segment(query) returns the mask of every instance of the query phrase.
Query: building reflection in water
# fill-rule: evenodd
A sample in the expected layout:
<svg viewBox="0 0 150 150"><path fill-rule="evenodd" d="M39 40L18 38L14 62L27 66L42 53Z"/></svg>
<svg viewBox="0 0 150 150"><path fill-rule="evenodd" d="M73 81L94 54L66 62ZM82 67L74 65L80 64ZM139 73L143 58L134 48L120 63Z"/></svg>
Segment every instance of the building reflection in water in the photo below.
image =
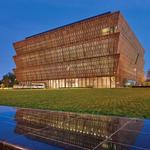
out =
<svg viewBox="0 0 150 150"><path fill-rule="evenodd" d="M27 149L14 145L4 141L0 141L0 150L27 150Z"/></svg>
<svg viewBox="0 0 150 150"><path fill-rule="evenodd" d="M33 139L31 140L36 140L41 141L45 143L57 145L65 149L76 149L74 150L81 149L101 149L106 150L110 149L115 150L123 150L121 149L127 150L127 147L122 147L113 142L103 142L108 140L114 140L109 137L115 132L127 123L129 122L129 119L123 119L114 117L104 116L88 115L84 115L73 113L62 112L48 111L28 109L18 109L16 113L16 120L17 124L16 129L16 133L23 134L27 137ZM143 126L142 120L136 129L136 134L130 135L126 132L122 132L121 137L119 133L113 138L118 139L125 141L128 141L131 145L135 143L136 138L140 131ZM136 122L137 121L132 119L131 126ZM99 147L97 147L98 144L102 145ZM100 144L100 143L102 142L105 144Z"/></svg>

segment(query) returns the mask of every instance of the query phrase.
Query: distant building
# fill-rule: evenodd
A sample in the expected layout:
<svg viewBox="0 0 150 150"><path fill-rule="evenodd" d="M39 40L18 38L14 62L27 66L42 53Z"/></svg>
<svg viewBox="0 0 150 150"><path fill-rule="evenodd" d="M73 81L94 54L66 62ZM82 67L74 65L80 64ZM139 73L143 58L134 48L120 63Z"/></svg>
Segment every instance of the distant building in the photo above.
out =
<svg viewBox="0 0 150 150"><path fill-rule="evenodd" d="M119 11L113 13L109 12L104 14L103 14L86 19L61 27L54 29L35 35L28 37L21 41L14 43L14 47L16 51L16 56L14 56L14 60L16 64L16 69L14 70L17 78L21 84L45 83L48 88L81 87L108 88L121 87L129 81L133 81L140 85L143 80L144 76L144 50L133 32Z"/></svg>

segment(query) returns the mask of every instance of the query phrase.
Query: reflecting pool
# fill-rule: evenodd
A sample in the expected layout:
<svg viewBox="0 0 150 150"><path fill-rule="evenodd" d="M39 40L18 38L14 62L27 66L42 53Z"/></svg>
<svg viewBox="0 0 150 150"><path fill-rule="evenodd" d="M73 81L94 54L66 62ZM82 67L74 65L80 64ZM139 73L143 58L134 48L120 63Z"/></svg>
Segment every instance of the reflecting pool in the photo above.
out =
<svg viewBox="0 0 150 150"><path fill-rule="evenodd" d="M30 109L25 109L2 106L0 106L0 150L37 150L65 150L63 149L72 150L142 150L140 149L146 150L150 149L150 120L132 119L119 117L91 115L80 114L74 113L64 112L50 111Z"/></svg>

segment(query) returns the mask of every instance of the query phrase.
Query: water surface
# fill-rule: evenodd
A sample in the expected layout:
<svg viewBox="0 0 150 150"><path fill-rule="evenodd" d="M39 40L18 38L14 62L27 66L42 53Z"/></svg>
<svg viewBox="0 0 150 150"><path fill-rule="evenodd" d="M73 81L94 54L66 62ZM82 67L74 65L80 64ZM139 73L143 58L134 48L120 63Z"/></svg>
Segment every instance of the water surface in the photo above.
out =
<svg viewBox="0 0 150 150"><path fill-rule="evenodd" d="M117 117L107 116L85 115L73 113L59 112L53 111L49 111L30 109L22 109L4 106L0 106L0 140L2 144L8 143L25 149L36 150L61 150L65 149L72 150L86 150L90 149L101 150L139 150L143 149L147 150L150 149L150 120L132 119ZM1 143L0 146L1 149Z"/></svg>

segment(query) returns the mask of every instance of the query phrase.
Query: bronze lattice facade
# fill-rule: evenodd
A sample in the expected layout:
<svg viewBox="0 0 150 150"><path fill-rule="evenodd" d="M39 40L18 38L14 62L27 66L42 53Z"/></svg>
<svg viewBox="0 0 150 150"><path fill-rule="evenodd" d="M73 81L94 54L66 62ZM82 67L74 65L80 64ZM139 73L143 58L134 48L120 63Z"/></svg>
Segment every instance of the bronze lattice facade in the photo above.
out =
<svg viewBox="0 0 150 150"><path fill-rule="evenodd" d="M28 37L21 41L14 43L14 47L16 51L16 56L14 56L14 60L16 64L16 69L14 69L17 79L22 84L41 83L45 83L48 88L78 87L110 88L111 87L123 87L125 80L134 80L139 84L143 81L144 73L144 50L136 37L123 17L118 11L113 13L109 12L104 14L96 16L86 19L61 27L54 29L35 35Z"/></svg>

